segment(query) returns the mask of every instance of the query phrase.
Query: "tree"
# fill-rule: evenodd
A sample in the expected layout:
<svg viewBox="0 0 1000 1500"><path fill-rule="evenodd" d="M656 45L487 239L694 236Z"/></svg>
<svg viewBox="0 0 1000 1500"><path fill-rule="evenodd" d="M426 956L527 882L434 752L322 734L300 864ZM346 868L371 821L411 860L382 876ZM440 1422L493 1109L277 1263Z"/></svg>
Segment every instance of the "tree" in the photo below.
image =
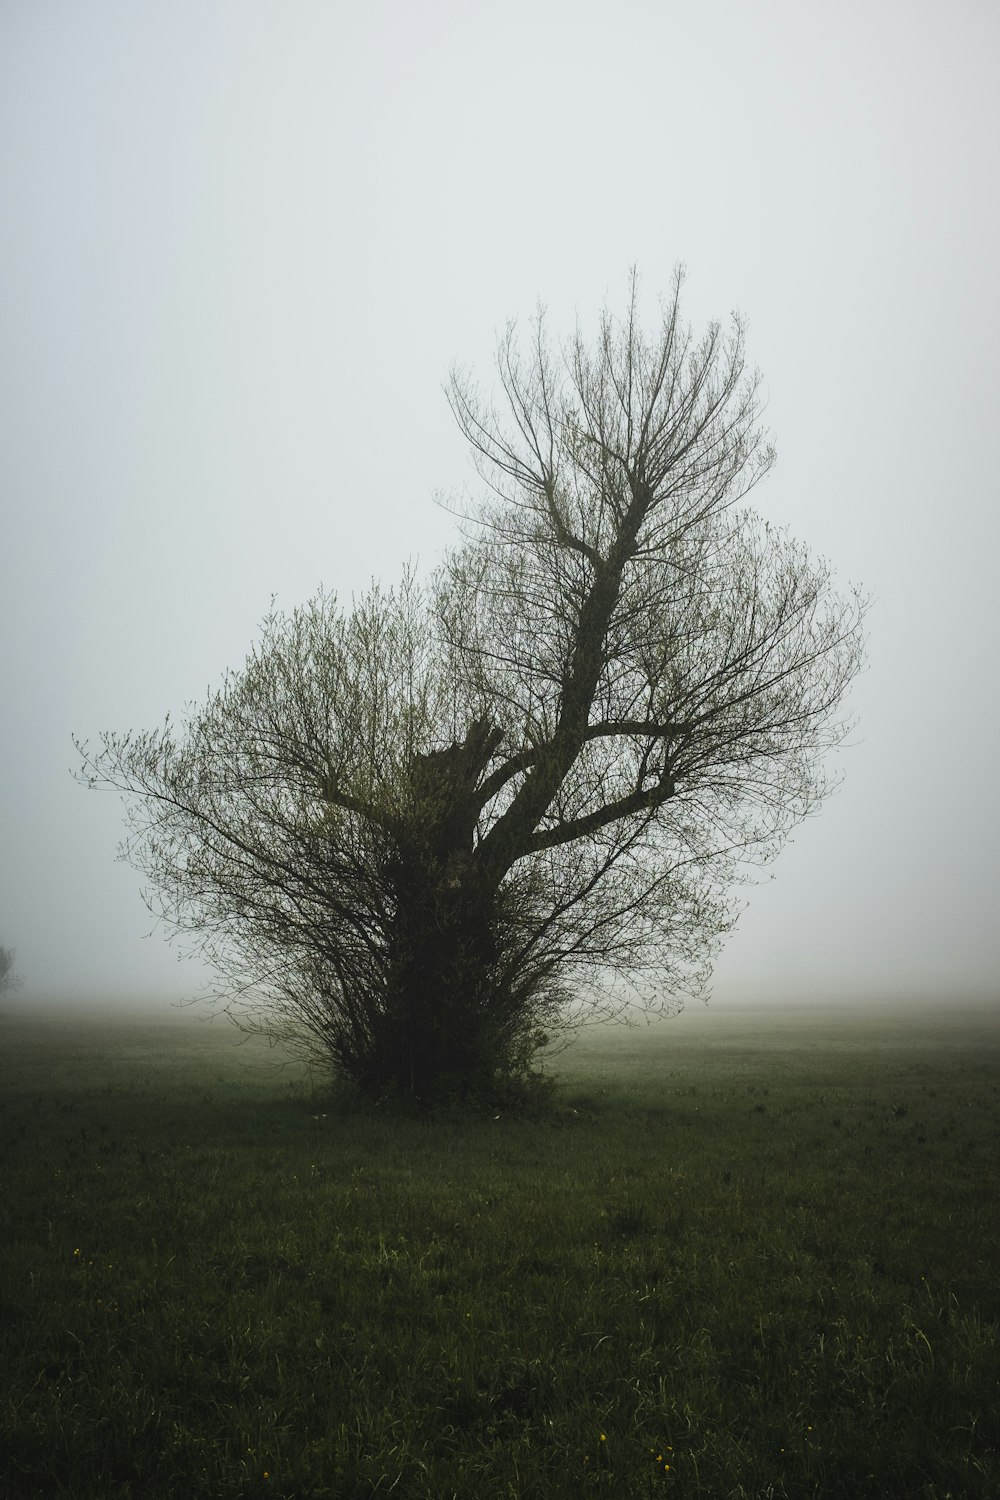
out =
<svg viewBox="0 0 1000 1500"><path fill-rule="evenodd" d="M655 1005L703 986L719 941L733 921L729 890L744 861L767 859L827 790L821 757L845 732L837 710L861 662L863 599L835 592L827 567L742 503L775 458L760 424L759 377L746 373L743 324L711 325L699 342L681 322L679 273L653 339L640 330L635 278L623 320L605 312L592 345L579 334L557 354L538 315L525 357L512 325L498 347L502 417L463 374L452 375L448 399L491 495L462 514L463 538L426 585L409 572L397 590L374 588L346 611L324 593L288 616L272 611L248 660L183 725L136 736L105 735L94 756L82 744L84 778L125 792L132 819L123 854L151 879L150 905L175 929L191 933L228 981L219 998L247 1024L303 1039L371 1096L395 1090L425 1101L447 1094L486 1098L529 1072L533 1054L624 982L640 986Z"/></svg>
<svg viewBox="0 0 1000 1500"><path fill-rule="evenodd" d="M13 988L19 983L13 967L16 956L15 949L0 944L0 993L9 988Z"/></svg>

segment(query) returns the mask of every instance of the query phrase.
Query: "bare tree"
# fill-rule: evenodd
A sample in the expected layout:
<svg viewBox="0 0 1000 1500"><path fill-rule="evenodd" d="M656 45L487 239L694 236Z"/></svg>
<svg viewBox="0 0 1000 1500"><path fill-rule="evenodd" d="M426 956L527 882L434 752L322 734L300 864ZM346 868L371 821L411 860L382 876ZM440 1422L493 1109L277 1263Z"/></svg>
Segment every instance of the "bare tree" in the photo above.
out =
<svg viewBox="0 0 1000 1500"><path fill-rule="evenodd" d="M827 567L742 504L775 457L759 424L758 378L746 372L743 324L712 325L698 342L680 320L680 275L653 339L640 330L634 278L624 319L605 313L593 344L579 334L557 354L539 315L525 355L512 327L499 345L500 412L460 373L449 384L450 403L491 495L463 516L463 538L425 588L410 573L396 592L375 589L344 612L325 594L288 616L272 614L250 659L176 732L104 737L98 754L82 749L86 779L119 787L132 810L132 833L122 853L151 877L154 907L173 927L193 933L229 981L226 1002L249 1024L303 1037L369 1094L398 1089L425 1100L449 1092L484 1096L527 1072L533 1052L578 1015L627 982L661 1005L703 986L719 941L733 923L729 892L743 861L768 859L827 790L821 757L845 732L837 710L862 658L863 599L835 593Z"/></svg>

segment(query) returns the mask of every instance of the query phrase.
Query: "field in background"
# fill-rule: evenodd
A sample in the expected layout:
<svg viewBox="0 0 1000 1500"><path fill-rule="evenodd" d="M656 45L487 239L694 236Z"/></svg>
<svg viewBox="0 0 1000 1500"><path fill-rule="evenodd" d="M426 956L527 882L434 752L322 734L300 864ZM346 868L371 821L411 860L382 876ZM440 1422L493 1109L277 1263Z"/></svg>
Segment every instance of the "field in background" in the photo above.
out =
<svg viewBox="0 0 1000 1500"><path fill-rule="evenodd" d="M554 1118L437 1124L341 1113L306 1074L257 1042L236 1048L233 1029L172 1012L146 1018L0 1015L0 1495L7 1497L462 1497L697 1496L720 1497L984 1497L1000 1494L1000 1180L1000 1026L996 1013L941 1005L908 1012L708 1010L654 1026L591 1032L553 1064L562 1077Z"/></svg>

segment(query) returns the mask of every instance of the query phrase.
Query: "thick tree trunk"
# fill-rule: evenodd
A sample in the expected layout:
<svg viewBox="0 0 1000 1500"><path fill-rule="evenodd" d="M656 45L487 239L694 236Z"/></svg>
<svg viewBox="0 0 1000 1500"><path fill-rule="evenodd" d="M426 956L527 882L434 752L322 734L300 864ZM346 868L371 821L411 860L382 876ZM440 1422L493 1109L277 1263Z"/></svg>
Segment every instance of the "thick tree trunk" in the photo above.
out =
<svg viewBox="0 0 1000 1500"><path fill-rule="evenodd" d="M389 957L386 1005L388 1085L424 1101L445 1093L459 1095L487 1091L502 1061L503 986L498 971L496 891L481 879L472 855L478 805L474 792L501 735L484 721L472 725L464 742L419 758L412 769L412 806L398 837L397 852L390 873L395 913Z"/></svg>
<svg viewBox="0 0 1000 1500"><path fill-rule="evenodd" d="M496 950L491 899L467 885L454 886L447 867L417 859L401 863L395 882L398 903L390 959L387 1017L392 1030L393 1084L422 1099L446 1090L460 1093L485 1088L496 1069L493 1024Z"/></svg>

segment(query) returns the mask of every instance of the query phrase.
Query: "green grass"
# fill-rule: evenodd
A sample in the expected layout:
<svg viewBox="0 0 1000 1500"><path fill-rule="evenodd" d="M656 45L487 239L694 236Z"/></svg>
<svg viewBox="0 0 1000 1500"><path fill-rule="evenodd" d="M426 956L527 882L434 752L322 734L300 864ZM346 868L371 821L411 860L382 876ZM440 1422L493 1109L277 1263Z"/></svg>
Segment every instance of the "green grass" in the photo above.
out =
<svg viewBox="0 0 1000 1500"><path fill-rule="evenodd" d="M826 1011L692 1013L655 1027L595 1031L562 1057L555 1118L441 1123L343 1114L301 1071L257 1043L233 1047L234 1031L170 1013L154 1021L0 1016L0 1496L7 1497L453 1497L916 1497L959 1500L1000 1495L1000 1256L1000 1025L992 1014L943 1006L900 1016Z"/></svg>

